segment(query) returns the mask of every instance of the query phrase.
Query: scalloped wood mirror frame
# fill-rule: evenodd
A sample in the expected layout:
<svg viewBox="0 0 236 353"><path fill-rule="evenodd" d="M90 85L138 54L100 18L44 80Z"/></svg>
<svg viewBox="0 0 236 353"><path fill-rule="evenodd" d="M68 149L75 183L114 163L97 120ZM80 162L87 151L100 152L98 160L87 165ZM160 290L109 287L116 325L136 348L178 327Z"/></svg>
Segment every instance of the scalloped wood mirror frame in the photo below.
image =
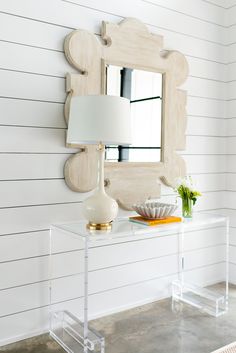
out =
<svg viewBox="0 0 236 353"><path fill-rule="evenodd" d="M66 89L68 94L65 105L65 118L68 123L71 95L106 94L106 81L105 66L109 64L149 71L159 72L163 74L162 136L161 157L161 162L123 162L119 163L105 162L105 177L107 193L117 200L120 206L125 209L132 209L133 203L142 202L149 198L156 198L160 196L161 190L161 181L169 186L174 186L176 178L186 175L185 163L181 156L176 153L177 150L184 150L186 142L185 133L187 120L186 115L186 92L178 88L186 79L188 75L188 65L184 55L177 51L163 50L163 37L149 32L148 28L137 19L128 18L117 24L103 22L101 29L101 38L87 31L79 29L74 31L65 38L65 55L70 64L77 69L79 73L68 73L66 77ZM81 150L69 158L66 163L64 171L66 184L71 189L78 192L89 192L96 186L97 174L97 159L96 146L73 146Z"/></svg>

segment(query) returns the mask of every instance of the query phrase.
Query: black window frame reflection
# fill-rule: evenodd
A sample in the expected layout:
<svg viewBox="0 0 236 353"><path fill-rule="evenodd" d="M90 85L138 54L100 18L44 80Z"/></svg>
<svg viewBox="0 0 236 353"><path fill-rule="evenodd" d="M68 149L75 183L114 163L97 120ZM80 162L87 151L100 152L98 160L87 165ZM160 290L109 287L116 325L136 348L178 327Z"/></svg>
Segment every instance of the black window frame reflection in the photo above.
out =
<svg viewBox="0 0 236 353"><path fill-rule="evenodd" d="M130 104L137 104L141 102L160 99L161 100L162 100L162 96L155 96L142 98L133 100L131 99L132 81L132 71L135 69L127 68L122 68L120 71L121 78L120 83L120 96L126 98L130 100ZM129 161L129 151L132 150L161 150L161 146L125 146L121 145L115 146L110 145L106 146L106 151L110 149L114 149L117 150L117 159L108 159L107 156L107 152L106 155L106 160L110 161L125 162ZM106 78L107 76L107 67L106 69Z"/></svg>

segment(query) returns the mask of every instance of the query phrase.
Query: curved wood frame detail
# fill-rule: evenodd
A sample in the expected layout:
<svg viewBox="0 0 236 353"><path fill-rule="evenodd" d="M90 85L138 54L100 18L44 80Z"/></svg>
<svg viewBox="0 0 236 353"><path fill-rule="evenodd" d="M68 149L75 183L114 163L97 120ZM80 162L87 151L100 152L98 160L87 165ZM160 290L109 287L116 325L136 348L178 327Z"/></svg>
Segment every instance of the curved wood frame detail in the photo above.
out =
<svg viewBox="0 0 236 353"><path fill-rule="evenodd" d="M181 156L176 153L177 150L184 150L186 142L185 133L187 120L186 115L186 92L178 88L186 79L188 75L188 65L184 55L176 51L163 50L163 37L150 33L147 27L137 19L129 18L117 24L102 22L101 38L85 30L75 30L65 38L65 54L70 64L77 69L78 73L68 73L66 77L66 89L68 93L65 105L65 118L68 122L71 95L105 94L105 67L107 63L121 66L157 72L161 72L163 76L163 98L162 145L161 162L153 163L137 163L129 162L115 163L105 162L106 192L116 199L121 207L125 209L132 209L132 204L143 201L149 198L159 197L161 190L160 180L169 186L174 186L176 178L186 175L185 163ZM69 158L65 165L65 181L72 190L79 192L86 192L91 190L96 186L97 172L97 155L95 146L72 146L83 150Z"/></svg>

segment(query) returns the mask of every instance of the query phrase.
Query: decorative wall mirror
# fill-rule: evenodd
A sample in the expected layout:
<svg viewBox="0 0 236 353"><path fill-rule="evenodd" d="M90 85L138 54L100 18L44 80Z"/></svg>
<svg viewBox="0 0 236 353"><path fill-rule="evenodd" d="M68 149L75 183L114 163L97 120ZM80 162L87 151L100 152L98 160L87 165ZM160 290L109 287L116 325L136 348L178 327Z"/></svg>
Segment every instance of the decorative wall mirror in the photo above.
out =
<svg viewBox="0 0 236 353"><path fill-rule="evenodd" d="M117 200L120 206L125 209L131 209L133 203L142 202L149 198L160 197L161 181L167 185L174 186L175 179L186 174L185 162L176 151L185 149L186 111L186 92L178 88L186 79L188 75L188 65L184 55L176 51L169 51L163 50L163 37L151 33L143 23L136 19L128 18L117 24L102 22L101 38L85 30L75 30L65 38L65 53L69 63L78 70L78 74L67 74L66 81L66 87L68 94L65 106L65 117L68 122L71 95L108 94L125 96L131 100L132 123L133 129L133 144L128 148L124 146L106 146L106 154L105 173L107 193ZM96 151L96 146L72 146L81 150L67 160L65 167L65 181L72 190L79 192L86 192L92 190L96 185L97 156Z"/></svg>

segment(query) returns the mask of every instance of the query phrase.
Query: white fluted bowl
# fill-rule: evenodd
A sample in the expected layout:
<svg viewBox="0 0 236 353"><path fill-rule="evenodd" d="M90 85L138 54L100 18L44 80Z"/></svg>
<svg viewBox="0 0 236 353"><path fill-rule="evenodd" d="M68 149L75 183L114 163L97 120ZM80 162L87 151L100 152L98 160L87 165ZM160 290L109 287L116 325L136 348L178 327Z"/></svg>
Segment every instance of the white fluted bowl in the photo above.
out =
<svg viewBox="0 0 236 353"><path fill-rule="evenodd" d="M177 205L163 203L155 202L145 202L147 203L139 204L135 204L134 203L133 208L138 214L147 219L158 219L165 218L172 215L176 210L177 209Z"/></svg>

